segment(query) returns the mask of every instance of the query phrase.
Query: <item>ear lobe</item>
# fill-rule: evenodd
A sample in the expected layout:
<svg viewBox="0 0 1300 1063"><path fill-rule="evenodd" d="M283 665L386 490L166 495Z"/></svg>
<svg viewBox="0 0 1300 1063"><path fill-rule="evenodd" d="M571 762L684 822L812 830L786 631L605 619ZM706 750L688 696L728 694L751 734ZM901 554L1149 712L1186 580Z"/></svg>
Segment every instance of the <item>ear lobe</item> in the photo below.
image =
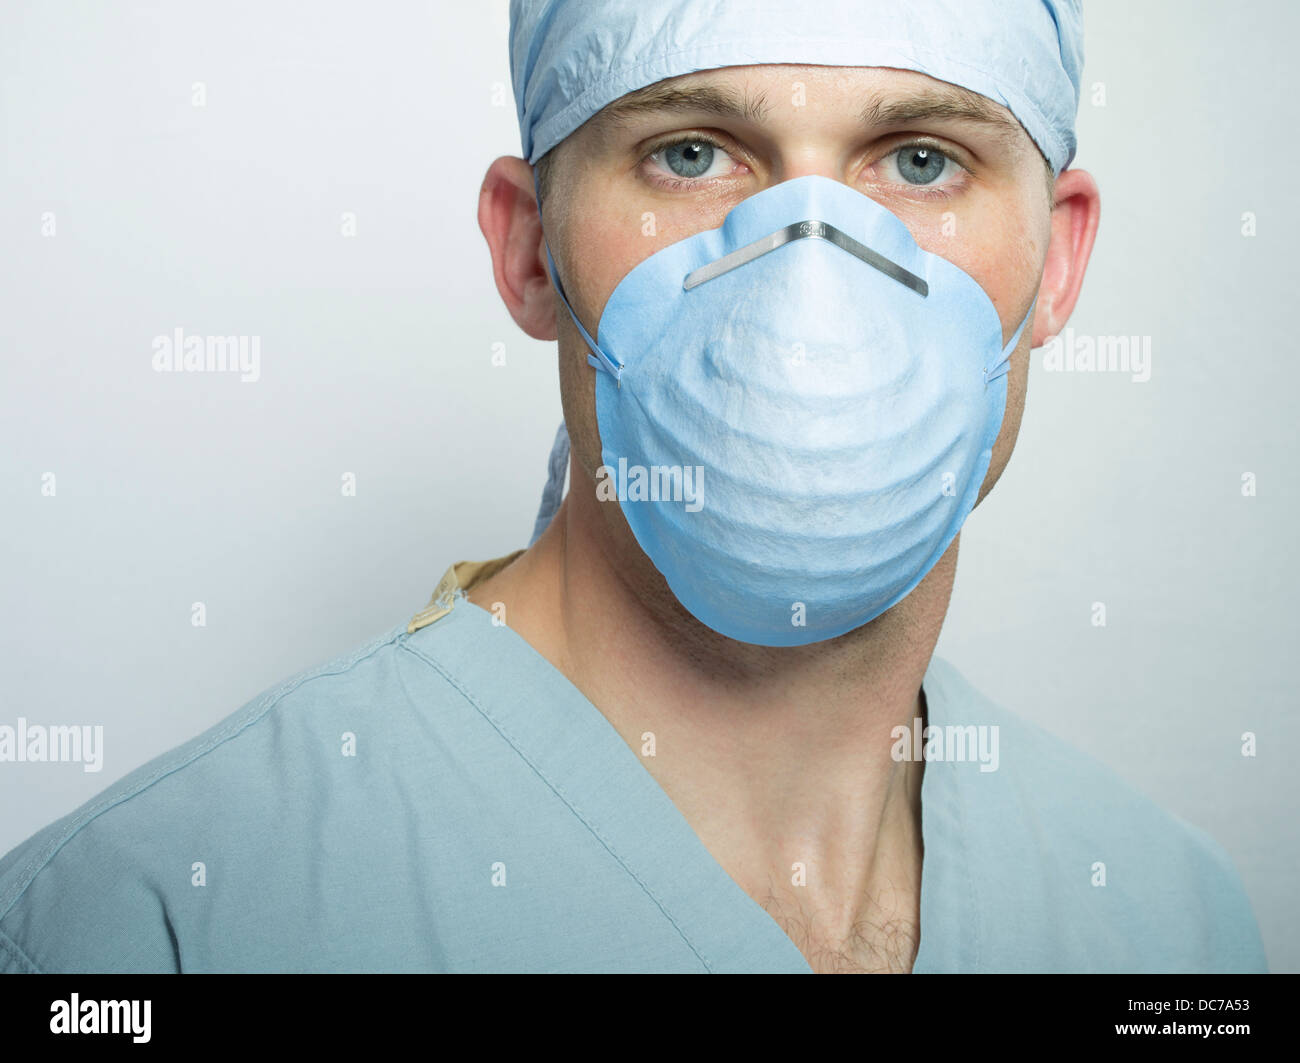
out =
<svg viewBox="0 0 1300 1063"><path fill-rule="evenodd" d="M1054 311L1051 301L1050 293L1040 288L1039 300L1035 313L1030 345L1032 349L1041 348L1055 333L1051 331L1048 322L1054 319Z"/></svg>

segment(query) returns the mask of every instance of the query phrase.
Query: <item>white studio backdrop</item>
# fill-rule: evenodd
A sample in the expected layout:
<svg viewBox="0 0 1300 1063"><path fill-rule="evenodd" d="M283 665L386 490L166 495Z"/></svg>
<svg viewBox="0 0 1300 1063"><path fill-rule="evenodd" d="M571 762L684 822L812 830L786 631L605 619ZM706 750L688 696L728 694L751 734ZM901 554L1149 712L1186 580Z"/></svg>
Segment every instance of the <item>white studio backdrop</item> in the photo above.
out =
<svg viewBox="0 0 1300 1063"><path fill-rule="evenodd" d="M270 686L402 622L421 606L451 561L495 557L527 544L560 411L554 347L522 335L499 300L476 216L478 186L491 159L520 151L507 55L507 3L61 2L12 1L0 8L0 535L4 548L0 723L103 726L102 764L0 762L0 854L150 759L206 729ZM1296 634L1296 345L1289 335L1296 227L1288 199L1300 155L1288 132L1294 109L1279 84L1300 19L1289 1L1085 0L1086 52L1076 165L1094 173L1102 192L1102 228L1068 338L1074 349L1125 339L1149 355L1149 380L1124 372L1057 371L1035 350L1025 416L1012 464L963 532L957 587L938 650L992 698L1096 756L1159 803L1213 835L1232 856L1256 909L1273 971L1299 971L1297 777L1286 750L1300 748L1293 663ZM157 373L156 338L190 334L245 337L252 372ZM1256 734L1257 756L1242 757L1242 733Z"/></svg>

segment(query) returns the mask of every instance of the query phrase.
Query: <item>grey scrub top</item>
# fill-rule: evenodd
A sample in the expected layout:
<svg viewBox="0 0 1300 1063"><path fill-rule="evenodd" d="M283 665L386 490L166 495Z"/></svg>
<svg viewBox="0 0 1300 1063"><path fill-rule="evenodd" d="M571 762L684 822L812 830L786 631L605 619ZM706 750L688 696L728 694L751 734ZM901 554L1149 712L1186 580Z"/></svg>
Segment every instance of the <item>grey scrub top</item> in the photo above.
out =
<svg viewBox="0 0 1300 1063"><path fill-rule="evenodd" d="M0 859L0 972L811 972L809 964L776 922L716 862L662 789L600 711L522 638L463 597L463 588L505 566L515 556L451 566L426 609L369 644L268 691L205 733L133 772L74 812L42 830ZM929 725L998 725L998 770L982 772L976 760L928 760L922 781L923 856L917 972L1265 971L1266 961L1251 908L1228 857L1207 835L1158 808L1097 762L981 697L949 664L935 658L924 677Z"/></svg>

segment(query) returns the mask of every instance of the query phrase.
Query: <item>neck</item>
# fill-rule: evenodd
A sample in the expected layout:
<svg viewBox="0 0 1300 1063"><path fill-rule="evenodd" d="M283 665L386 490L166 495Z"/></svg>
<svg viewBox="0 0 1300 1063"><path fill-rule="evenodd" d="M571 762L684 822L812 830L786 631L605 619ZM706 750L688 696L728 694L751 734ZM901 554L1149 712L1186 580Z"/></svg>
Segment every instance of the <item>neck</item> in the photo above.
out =
<svg viewBox="0 0 1300 1063"><path fill-rule="evenodd" d="M810 869L803 898L816 897L831 922L852 921L852 903L880 867L914 851L919 875L920 765L891 759L892 729L925 715L921 686L949 602L955 570L957 541L909 597L872 622L839 638L800 647L767 647L735 642L700 624L681 606L637 545L614 502L598 502L593 490L571 490L542 538L512 565L468 594L483 609L503 600L509 625L568 678L609 720L678 807L709 850L751 895L788 890L793 864ZM591 484L576 461L571 468L571 484Z"/></svg>

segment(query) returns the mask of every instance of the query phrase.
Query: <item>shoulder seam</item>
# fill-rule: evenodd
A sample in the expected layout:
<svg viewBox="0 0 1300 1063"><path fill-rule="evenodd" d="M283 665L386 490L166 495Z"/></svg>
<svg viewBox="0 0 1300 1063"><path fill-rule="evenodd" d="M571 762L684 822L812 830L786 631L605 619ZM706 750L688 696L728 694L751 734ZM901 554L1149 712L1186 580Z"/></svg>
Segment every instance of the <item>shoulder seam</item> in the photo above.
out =
<svg viewBox="0 0 1300 1063"><path fill-rule="evenodd" d="M147 778L140 781L126 792L107 798L116 785L110 786L99 803L70 814L73 818L55 838L51 839L34 855L16 879L11 897L0 896L0 920L6 918L36 876L78 832L105 812L139 795L163 778L187 766L262 719L286 696L312 680L342 674L396 640L406 629L403 623L352 652L290 677L245 705L244 711L236 711L228 724L210 736L208 740L184 759L175 763L167 761Z"/></svg>

